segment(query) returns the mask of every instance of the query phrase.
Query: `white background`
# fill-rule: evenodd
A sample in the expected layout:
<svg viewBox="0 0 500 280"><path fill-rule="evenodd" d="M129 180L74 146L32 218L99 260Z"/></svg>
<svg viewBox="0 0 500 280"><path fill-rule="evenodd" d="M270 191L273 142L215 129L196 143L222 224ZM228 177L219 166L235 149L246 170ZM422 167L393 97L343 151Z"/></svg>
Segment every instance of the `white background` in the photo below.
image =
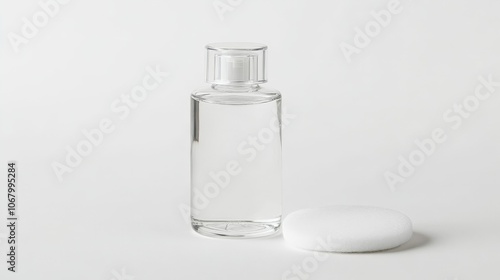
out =
<svg viewBox="0 0 500 280"><path fill-rule="evenodd" d="M37 1L0 1L1 36L0 85L1 173L6 174L6 161L15 159L18 163L19 229L18 274L6 272L7 227L0 227L0 279L138 279L280 279L293 265L300 267L312 253L290 248L280 236L254 240L215 240L196 235L186 223L180 209L189 204L189 93L204 83L205 44L220 41L251 41L269 45L269 85L283 92L285 111L296 116L284 130L284 215L301 208L335 204L357 204L387 207L406 213L414 222L415 237L400 249L367 254L333 254L308 273L309 279L497 279L500 275L500 171L500 86L456 129L442 115L475 92L480 76L500 82L500 2L491 1L400 1L401 13L393 14L390 22L348 61L339 46L343 42L354 46L355 28L363 29L374 18L369 12L387 9L388 1L232 1L232 10L224 13L221 21L211 1L119 0L73 0L61 6L57 14L16 52L8 37L22 32L23 17L32 18L41 8ZM65 163L66 146L74 147L84 139L81 129L96 129L103 118L111 119L116 128L70 173L65 173L61 183L52 168L53 162ZM442 127L448 138L406 179L391 189L383 176L387 171L397 173L400 155L406 158L416 149L415 140L428 138L434 129ZM123 94L127 95L147 75L146 66L157 66L171 75L123 120L109 106ZM6 219L6 185L0 191L0 218Z"/></svg>

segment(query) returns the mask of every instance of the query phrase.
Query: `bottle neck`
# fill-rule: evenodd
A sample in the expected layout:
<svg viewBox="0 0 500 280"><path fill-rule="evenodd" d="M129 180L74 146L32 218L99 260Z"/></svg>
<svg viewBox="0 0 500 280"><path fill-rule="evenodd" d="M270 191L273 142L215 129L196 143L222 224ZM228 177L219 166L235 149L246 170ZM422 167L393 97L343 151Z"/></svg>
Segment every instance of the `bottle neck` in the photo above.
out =
<svg viewBox="0 0 500 280"><path fill-rule="evenodd" d="M225 85L219 84L212 84L211 87L216 90L218 91L233 92L250 92L257 91L260 89L260 85L256 83L254 84L229 84Z"/></svg>

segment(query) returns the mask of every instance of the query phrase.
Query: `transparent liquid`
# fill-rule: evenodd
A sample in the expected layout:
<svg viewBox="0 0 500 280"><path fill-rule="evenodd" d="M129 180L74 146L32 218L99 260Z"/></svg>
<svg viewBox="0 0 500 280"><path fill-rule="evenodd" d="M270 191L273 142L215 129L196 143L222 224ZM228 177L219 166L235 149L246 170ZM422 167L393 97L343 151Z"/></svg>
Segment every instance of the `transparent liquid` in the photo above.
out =
<svg viewBox="0 0 500 280"><path fill-rule="evenodd" d="M225 237L257 237L269 235L278 231L281 221L281 101L279 93L263 94L257 92L246 93L208 94L202 96L194 94L192 98L192 134L191 167L191 215L193 229L202 235Z"/></svg>

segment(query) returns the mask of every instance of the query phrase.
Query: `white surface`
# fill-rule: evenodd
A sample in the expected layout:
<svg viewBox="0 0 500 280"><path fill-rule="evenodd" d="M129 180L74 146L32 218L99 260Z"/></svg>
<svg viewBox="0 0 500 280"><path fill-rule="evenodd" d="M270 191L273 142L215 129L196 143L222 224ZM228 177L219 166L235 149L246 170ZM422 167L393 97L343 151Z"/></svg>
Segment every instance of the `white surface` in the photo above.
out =
<svg viewBox="0 0 500 280"><path fill-rule="evenodd" d="M0 90L0 163L14 158L19 163L20 219L19 275L7 274L4 262L6 241L0 242L0 279L103 280L118 279L112 272L124 270L135 279L279 279L283 276L293 279L288 271L309 261L313 254L287 247L281 236L269 239L236 241L207 239L194 234L178 210L189 203L189 94L204 82L205 44L220 41L245 41L266 43L269 47L269 85L283 92L285 112L294 116L284 130L284 213L328 204L369 205L397 209L411 217L416 234L409 243L393 251L367 254L333 254L309 274L309 279L368 279L401 280L498 279L500 275L500 203L500 87L456 129L442 115L476 90L479 75L500 79L499 1L401 1L403 10L348 64L338 45L343 41L352 45L356 27L363 28L372 17L369 12L387 8L387 1L245 1L226 14L224 21L219 20L211 1L142 1L72 0L18 53L13 52L6 34L21 31L22 17L30 17L39 9L37 1L1 1ZM117 127L60 183L50 165L55 161L64 162L67 145L73 147L83 139L82 129L95 129L103 118L110 118ZM449 136L408 179L391 190L384 179L384 172L397 170L399 154L407 157L415 148L414 140L427 138L440 126ZM171 75L125 118L110 109L111 104L143 81L147 65L159 65ZM0 223L4 225L6 192L0 187ZM7 231L2 225L0 235Z"/></svg>
<svg viewBox="0 0 500 280"><path fill-rule="evenodd" d="M316 208L302 209L289 214L284 220L282 232L284 240L293 246L301 249L331 252L372 252L394 248L410 240L412 233L412 227L411 220L403 214L393 210L368 206L348 206L336 205Z"/></svg>

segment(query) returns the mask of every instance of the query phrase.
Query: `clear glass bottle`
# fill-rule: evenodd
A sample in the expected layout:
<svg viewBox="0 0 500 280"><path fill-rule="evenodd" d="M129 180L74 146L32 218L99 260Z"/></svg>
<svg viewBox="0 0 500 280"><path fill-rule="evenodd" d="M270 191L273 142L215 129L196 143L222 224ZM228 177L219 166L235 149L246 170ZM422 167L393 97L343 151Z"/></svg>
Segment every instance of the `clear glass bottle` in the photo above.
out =
<svg viewBox="0 0 500 280"><path fill-rule="evenodd" d="M278 91L261 87L266 81L266 45L250 43L215 43L207 45L207 81L211 86L194 91L191 96L191 220L193 229L198 233L209 236L242 238L259 237L273 234L280 229L282 209L281 146L281 95Z"/></svg>

